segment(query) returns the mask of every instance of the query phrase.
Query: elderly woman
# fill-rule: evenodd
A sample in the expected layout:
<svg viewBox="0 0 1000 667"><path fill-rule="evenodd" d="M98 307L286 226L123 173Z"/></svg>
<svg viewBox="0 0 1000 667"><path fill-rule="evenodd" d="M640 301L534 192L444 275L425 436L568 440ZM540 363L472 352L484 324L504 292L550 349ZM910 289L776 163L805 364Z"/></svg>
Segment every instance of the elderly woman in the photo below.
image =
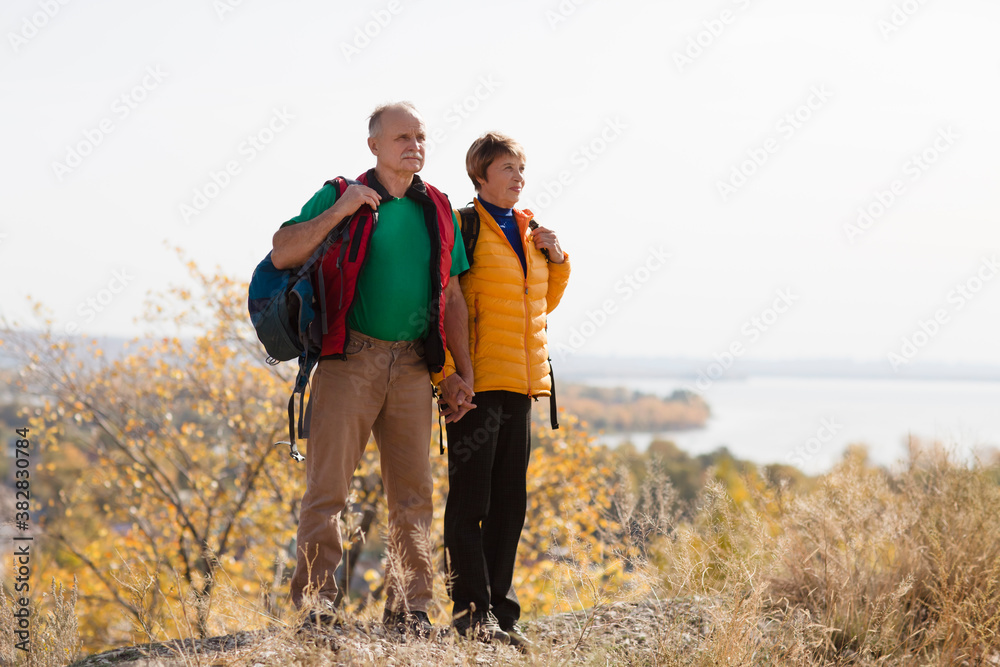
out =
<svg viewBox="0 0 1000 667"><path fill-rule="evenodd" d="M481 640L511 643L525 651L528 642L516 624L521 610L512 583L515 558L526 509L526 473L530 455L531 399L551 395L546 333L546 316L559 304L570 275L569 261L552 230L532 224L532 212L515 208L525 183L525 156L523 148L509 137L490 131L475 141L466 155L466 167L477 193L472 209L463 209L463 229L471 268L459 278L468 309L473 378L461 378L474 389L473 403L461 392L454 366L446 364L440 385L442 409L448 422L449 493L444 518L444 540L452 576L453 624L458 632Z"/></svg>

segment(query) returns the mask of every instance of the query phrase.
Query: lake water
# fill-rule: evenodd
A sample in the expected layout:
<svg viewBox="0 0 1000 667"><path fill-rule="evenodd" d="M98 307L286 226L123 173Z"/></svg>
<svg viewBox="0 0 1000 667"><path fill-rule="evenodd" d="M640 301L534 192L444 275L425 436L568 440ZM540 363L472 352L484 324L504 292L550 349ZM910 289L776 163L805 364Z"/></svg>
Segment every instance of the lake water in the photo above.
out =
<svg viewBox="0 0 1000 667"><path fill-rule="evenodd" d="M849 443L866 443L872 461L890 465L905 457L905 444L908 433L924 440L937 440L966 458L977 448L1000 448L1000 382L930 381L875 379L832 379L752 377L743 380L717 381L703 394L713 413L705 429L658 434L692 454L706 453L724 445L737 457L760 463L791 463L811 474L825 471L838 461ZM690 379L602 378L581 381L593 386L619 386L663 396L690 384ZM602 434L600 441L612 446L629 439L642 451L657 434L639 433L630 435Z"/></svg>

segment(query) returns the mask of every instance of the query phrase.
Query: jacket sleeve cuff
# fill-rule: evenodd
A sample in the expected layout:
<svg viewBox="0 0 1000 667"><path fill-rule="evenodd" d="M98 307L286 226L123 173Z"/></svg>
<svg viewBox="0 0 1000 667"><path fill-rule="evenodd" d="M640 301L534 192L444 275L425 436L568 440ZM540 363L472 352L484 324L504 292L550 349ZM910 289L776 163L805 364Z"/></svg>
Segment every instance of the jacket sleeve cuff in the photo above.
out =
<svg viewBox="0 0 1000 667"><path fill-rule="evenodd" d="M560 264L549 262L547 266L549 273L549 277L550 285L554 282L561 285L563 290L568 281L571 270L569 254L564 252L564 262Z"/></svg>
<svg viewBox="0 0 1000 667"><path fill-rule="evenodd" d="M444 365L441 372L435 373L431 373L431 381L436 387L444 379L457 371L453 358L449 350L446 349L445 357L446 356Z"/></svg>

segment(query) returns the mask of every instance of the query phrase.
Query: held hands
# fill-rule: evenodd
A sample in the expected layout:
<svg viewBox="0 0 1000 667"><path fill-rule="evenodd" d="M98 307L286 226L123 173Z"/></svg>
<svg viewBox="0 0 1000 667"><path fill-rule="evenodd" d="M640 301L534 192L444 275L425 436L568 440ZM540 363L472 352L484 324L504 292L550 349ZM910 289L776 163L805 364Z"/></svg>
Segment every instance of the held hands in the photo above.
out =
<svg viewBox="0 0 1000 667"><path fill-rule="evenodd" d="M557 264L562 264L565 260L565 256L553 231L544 227L540 226L532 231L532 239L536 248L540 250L548 250L549 258L549 262Z"/></svg>
<svg viewBox="0 0 1000 667"><path fill-rule="evenodd" d="M442 395L439 401L439 408L447 423L455 422L462 418L467 412L476 407L471 401L473 396L471 372L468 382L458 373L452 373L439 383L439 387Z"/></svg>

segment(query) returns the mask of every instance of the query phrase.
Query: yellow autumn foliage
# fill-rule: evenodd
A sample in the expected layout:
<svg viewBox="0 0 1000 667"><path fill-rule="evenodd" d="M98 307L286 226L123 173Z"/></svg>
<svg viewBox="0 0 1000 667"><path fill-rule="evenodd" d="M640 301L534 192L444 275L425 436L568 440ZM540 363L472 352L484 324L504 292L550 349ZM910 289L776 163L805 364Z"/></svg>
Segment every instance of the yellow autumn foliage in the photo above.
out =
<svg viewBox="0 0 1000 667"><path fill-rule="evenodd" d="M36 451L32 473L39 550L32 578L35 591L48 581L78 582L77 614L85 650L176 637L213 635L291 621L287 584L294 560L298 506L304 487L304 468L273 442L286 438L286 404L295 368L268 366L245 312L247 284L188 265L198 289L176 289L151 298L144 318L152 333L129 343L124 350L102 348L99 342L15 329L2 332L5 349L21 356L23 388L39 397L41 404L28 410ZM567 414L558 432L536 424L529 476L529 510L520 549L516 585L526 612L534 615L591 604L628 577L618 557L620 546L606 542L612 468L608 452L594 444L581 424ZM384 510L379 502L377 459L371 448L356 476L355 510L341 524L348 543L361 538L358 518L361 507L378 508L367 547L377 546L379 525L384 526ZM442 514L447 491L447 458L437 455L436 431L431 454L436 475L434 540L440 551ZM377 596L383 577L377 568L367 568L362 578Z"/></svg>

